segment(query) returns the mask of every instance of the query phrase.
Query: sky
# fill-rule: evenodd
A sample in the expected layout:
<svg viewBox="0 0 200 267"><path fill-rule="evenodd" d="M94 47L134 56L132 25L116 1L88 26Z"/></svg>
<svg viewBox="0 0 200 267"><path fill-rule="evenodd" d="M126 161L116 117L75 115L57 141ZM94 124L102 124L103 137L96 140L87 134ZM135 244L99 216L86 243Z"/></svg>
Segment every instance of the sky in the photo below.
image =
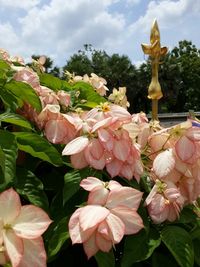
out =
<svg viewBox="0 0 200 267"><path fill-rule="evenodd" d="M161 35L161 45L166 46L170 49L178 45L179 40L191 40L199 49L200 45L200 0L104 0L0 0L0 47L8 51L12 56L21 55L27 62L31 62L31 55L45 55L49 56L54 60L54 64L60 67L65 65L67 59L79 50L82 49L84 44L91 44L95 49L104 50L109 54L117 53L128 56L134 64L138 65L144 61L145 57L141 49L141 43L149 43L150 30L153 20L157 19Z"/></svg>

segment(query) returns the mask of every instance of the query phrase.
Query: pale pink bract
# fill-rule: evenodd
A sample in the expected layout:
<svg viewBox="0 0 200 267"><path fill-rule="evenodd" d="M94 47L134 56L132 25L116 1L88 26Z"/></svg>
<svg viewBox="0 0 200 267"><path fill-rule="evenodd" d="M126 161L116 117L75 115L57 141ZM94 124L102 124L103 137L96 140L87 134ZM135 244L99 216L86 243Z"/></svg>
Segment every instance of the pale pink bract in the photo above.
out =
<svg viewBox="0 0 200 267"><path fill-rule="evenodd" d="M12 267L46 267L46 255L43 243L41 236L46 230L51 222L52 222L48 216L41 208L31 205L27 205L21 206L19 195L11 188L5 191L0 194L0 236L1 246L5 253L5 259L2 254L0 257L1 264L3 259L8 261L10 260L12 264Z"/></svg>
<svg viewBox="0 0 200 267"><path fill-rule="evenodd" d="M141 192L135 189L128 187L124 187L114 181L110 181L109 183L105 183L95 177L89 177L83 180L80 185L90 192L88 198L88 205L85 206L76 210L71 217L69 223L69 232L73 244L78 243L83 243L84 250L89 258L97 253L98 250L107 252L116 244L120 242L125 234L134 234L141 230L144 226L141 218L137 212L142 196Z"/></svg>

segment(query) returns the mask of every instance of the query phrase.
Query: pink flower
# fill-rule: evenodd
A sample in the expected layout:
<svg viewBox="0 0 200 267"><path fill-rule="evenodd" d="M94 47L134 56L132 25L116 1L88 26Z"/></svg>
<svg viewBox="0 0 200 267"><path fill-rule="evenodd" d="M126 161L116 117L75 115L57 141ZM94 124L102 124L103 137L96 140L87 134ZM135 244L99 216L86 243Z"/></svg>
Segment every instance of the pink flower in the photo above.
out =
<svg viewBox="0 0 200 267"><path fill-rule="evenodd" d="M43 241L41 236L46 230L51 222L52 222L44 211L38 207L31 205L27 205L21 206L19 195L12 189L9 189L0 194L0 239L0 243L5 252L5 256L11 261L13 267L42 267L46 266L46 254L44 248Z"/></svg>
<svg viewBox="0 0 200 267"><path fill-rule="evenodd" d="M49 89L49 88L44 86L40 86L40 87L37 92L38 92L38 94L40 98L43 108L47 105L49 104L54 105L58 105L59 103L59 98L53 90Z"/></svg>
<svg viewBox="0 0 200 267"><path fill-rule="evenodd" d="M142 193L135 189L128 187L124 187L116 182L112 181L108 183L104 183L96 178L94 177L89 177L81 182L81 186L87 190L90 191L88 201L89 202L87 206L77 209L70 218L69 225L69 232L73 244L78 243L83 243L84 250L89 258L94 255L99 250L107 252L116 244L120 242L125 234L134 234L144 227L141 217L138 215L137 210L142 197Z"/></svg>
<svg viewBox="0 0 200 267"><path fill-rule="evenodd" d="M44 133L47 139L51 142L55 144L61 143L65 144L72 140L72 139L76 137L77 131L73 118L74 117L68 116L70 115L60 113L60 106L58 105L47 105L41 112L38 117L38 125L40 128L44 128Z"/></svg>
<svg viewBox="0 0 200 267"><path fill-rule="evenodd" d="M89 165L90 166L96 169L101 170L105 167L112 178L118 175L126 178L130 180L134 177L138 182L143 171L143 168L140 157L140 151L138 146L135 143L134 145L128 133L125 129L112 129L113 125L116 121L113 117L108 117L96 123L92 126L83 128L88 130L86 130L83 136L78 137L66 145L62 153L64 155L71 155L71 161L74 168L83 168Z"/></svg>
<svg viewBox="0 0 200 267"><path fill-rule="evenodd" d="M184 203L184 199L181 194L179 190L174 183L169 181L165 182L165 183L158 180L156 180L156 183L153 188L146 200L146 203L149 214L154 223L161 223L165 221L166 220L173 221L177 219L183 207Z"/></svg>
<svg viewBox="0 0 200 267"><path fill-rule="evenodd" d="M57 92L57 96L60 104L61 106L68 107L70 105L70 101L71 99L70 94L62 90L61 90Z"/></svg>
<svg viewBox="0 0 200 267"><path fill-rule="evenodd" d="M30 85L36 90L40 87L39 78L37 74L33 70L28 67L20 67L19 71L13 76L13 79L17 81L20 81L28 83Z"/></svg>

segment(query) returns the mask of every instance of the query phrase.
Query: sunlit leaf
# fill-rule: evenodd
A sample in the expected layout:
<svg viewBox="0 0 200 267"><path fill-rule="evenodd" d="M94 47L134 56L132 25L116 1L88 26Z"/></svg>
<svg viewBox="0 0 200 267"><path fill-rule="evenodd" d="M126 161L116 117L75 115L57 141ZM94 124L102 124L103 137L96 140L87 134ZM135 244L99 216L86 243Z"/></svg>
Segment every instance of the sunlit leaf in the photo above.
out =
<svg viewBox="0 0 200 267"><path fill-rule="evenodd" d="M40 159L48 162L52 164L57 166L62 165L62 158L60 154L55 147L42 137L34 133L26 132L15 132L17 143L19 149L26 152L30 154L34 157L40 158Z"/></svg>

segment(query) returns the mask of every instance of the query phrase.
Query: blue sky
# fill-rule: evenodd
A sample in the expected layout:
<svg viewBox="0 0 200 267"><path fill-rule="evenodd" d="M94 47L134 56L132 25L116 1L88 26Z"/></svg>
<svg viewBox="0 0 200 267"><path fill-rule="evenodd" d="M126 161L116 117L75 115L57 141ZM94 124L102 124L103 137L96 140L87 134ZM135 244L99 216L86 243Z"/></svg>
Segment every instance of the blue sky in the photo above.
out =
<svg viewBox="0 0 200 267"><path fill-rule="evenodd" d="M157 18L161 34L161 44L172 48L179 43L177 42L184 39L191 40L199 49L200 45L200 29L197 28L200 23L200 0L117 0L0 0L0 47L5 49L12 55L20 55L24 57L29 62L32 54L44 54L53 58L56 65L63 66L68 58L74 53L83 48L84 43L92 44L94 48L104 50L109 54L116 53L128 55L132 62L138 65L145 59L141 49L140 43L149 43L149 37L151 25L154 19Z"/></svg>

